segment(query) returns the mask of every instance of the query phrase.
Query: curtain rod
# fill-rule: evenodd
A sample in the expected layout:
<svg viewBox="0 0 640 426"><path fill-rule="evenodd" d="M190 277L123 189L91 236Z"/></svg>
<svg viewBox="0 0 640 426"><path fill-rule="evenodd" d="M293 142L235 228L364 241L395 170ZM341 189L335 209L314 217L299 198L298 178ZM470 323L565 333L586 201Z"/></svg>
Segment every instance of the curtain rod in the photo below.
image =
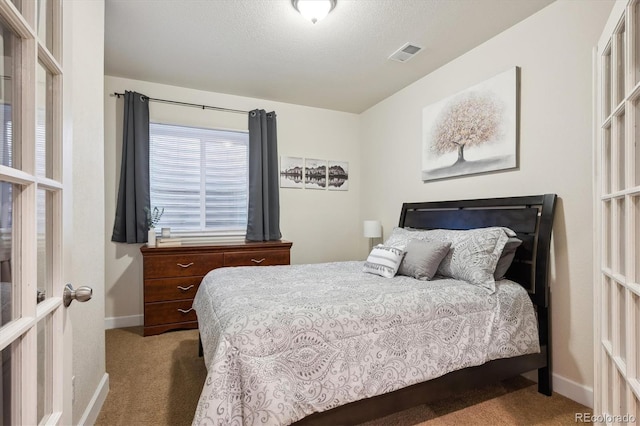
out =
<svg viewBox="0 0 640 426"><path fill-rule="evenodd" d="M208 109L227 112L236 113L246 114L250 113L247 111L218 107L205 105L189 103L184 102L161 99L144 96L146 98L150 101L178 105L182 106L195 107L203 109ZM123 93L114 92L111 96L115 96L119 98L125 94Z"/></svg>

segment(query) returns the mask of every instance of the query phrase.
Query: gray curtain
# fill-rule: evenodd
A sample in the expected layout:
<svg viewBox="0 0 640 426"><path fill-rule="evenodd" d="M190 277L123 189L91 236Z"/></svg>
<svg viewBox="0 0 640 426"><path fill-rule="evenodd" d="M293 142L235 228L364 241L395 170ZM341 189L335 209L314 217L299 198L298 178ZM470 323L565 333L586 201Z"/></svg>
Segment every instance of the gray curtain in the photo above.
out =
<svg viewBox="0 0 640 426"><path fill-rule="evenodd" d="M266 113L265 110L254 110L249 112L248 122L249 136L249 193L248 216L246 239L253 241L268 241L279 240L281 236L279 224L279 196L276 116L275 112Z"/></svg>
<svg viewBox="0 0 640 426"><path fill-rule="evenodd" d="M135 92L126 91L124 97L123 140L121 170L116 212L112 238L113 242L140 243L147 242L147 211L150 207L149 148L149 109L147 97Z"/></svg>

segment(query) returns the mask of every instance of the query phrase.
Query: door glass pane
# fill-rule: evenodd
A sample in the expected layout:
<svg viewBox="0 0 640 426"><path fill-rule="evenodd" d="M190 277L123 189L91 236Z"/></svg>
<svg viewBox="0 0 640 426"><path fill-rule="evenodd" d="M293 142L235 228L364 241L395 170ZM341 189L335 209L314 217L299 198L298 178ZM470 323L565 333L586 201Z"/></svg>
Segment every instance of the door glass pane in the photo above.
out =
<svg viewBox="0 0 640 426"><path fill-rule="evenodd" d="M611 67L611 61L610 48L602 55L602 72L603 82L602 80L603 88L603 114L604 118L608 117L611 113L612 109L611 88L612 88Z"/></svg>
<svg viewBox="0 0 640 426"><path fill-rule="evenodd" d="M19 128L17 121L17 114L13 113L19 111L20 85L15 83L16 71L20 67L20 63L16 59L15 55L20 49L20 41L0 20L0 141L0 164L11 167L20 168L19 149Z"/></svg>
<svg viewBox="0 0 640 426"><path fill-rule="evenodd" d="M624 78L625 60L625 33L624 26L622 26L621 32L616 35L617 57L616 65L617 89L617 96L616 96L618 104L624 100L625 92L625 82Z"/></svg>
<svg viewBox="0 0 640 426"><path fill-rule="evenodd" d="M625 219L625 207L624 198L616 200L617 218L617 235L617 239L618 243L617 250L617 266L618 264L617 272L622 275L626 275L625 266L625 246L626 242Z"/></svg>
<svg viewBox="0 0 640 426"><path fill-rule="evenodd" d="M22 0L10 0L19 11L22 11Z"/></svg>
<svg viewBox="0 0 640 426"><path fill-rule="evenodd" d="M633 310L635 317L629 320L635 320L635 324L638 324L640 321L640 297L633 293ZM636 350L635 353L636 360L635 361L637 366L635 370L636 375L636 379L640 380L640 368L637 367L640 366L640 351ZM637 347L637 342L640 342L640 327L636 326L635 329L636 349Z"/></svg>
<svg viewBox="0 0 640 426"><path fill-rule="evenodd" d="M17 294L14 290L14 285L12 279L12 269L14 265L12 263L13 236L12 205L13 185L6 182L0 182L0 294L1 316L0 327L11 321L17 313L18 304L16 299Z"/></svg>
<svg viewBox="0 0 640 426"><path fill-rule="evenodd" d="M53 111L52 104L53 100L52 95L53 81L53 77L51 73L47 71L43 65L39 63L37 71L37 89L36 134L36 175L52 178L52 115Z"/></svg>
<svg viewBox="0 0 640 426"><path fill-rule="evenodd" d="M8 346L2 351L0 359L2 366L0 371L1 383L0 393L1 395L2 403L0 415L0 419L3 425L9 425L13 424L12 419L12 411L11 413L12 401L11 399L13 382L13 373L11 355L14 344Z"/></svg>
<svg viewBox="0 0 640 426"><path fill-rule="evenodd" d="M612 190L611 181L611 169L612 171L611 160L612 156L611 151L612 150L611 143L611 126L606 127L608 128L603 129L602 140L602 176L603 194L610 194Z"/></svg>
<svg viewBox="0 0 640 426"><path fill-rule="evenodd" d="M634 182L633 186L640 186L640 128L636 125L636 138L632 146L632 157L635 163L635 167L634 174L632 171L632 178L634 178ZM636 112L636 119L640 118Z"/></svg>
<svg viewBox="0 0 640 426"><path fill-rule="evenodd" d="M635 164L635 173L631 173L635 181L635 186L640 186L640 127L636 124L635 131L633 135L634 139L631 144L633 150L631 154ZM636 102L634 104L634 111L636 123L640 122L640 103Z"/></svg>
<svg viewBox="0 0 640 426"><path fill-rule="evenodd" d="M625 189L625 115L623 114L616 118L616 132L617 138L615 142L616 144L615 150L616 154L616 158L613 158L614 180L615 189L618 191Z"/></svg>
<svg viewBox="0 0 640 426"><path fill-rule="evenodd" d="M621 357L624 360L626 360L626 320L625 322L626 314L626 297L625 288L621 285L617 283L617 297L619 318L617 319L619 324L619 335L617 336L619 343L619 352L617 355Z"/></svg>
<svg viewBox="0 0 640 426"><path fill-rule="evenodd" d="M612 216L611 207L611 202L607 200L603 202L603 210L602 225L603 237L602 254L604 262L604 267L613 270L612 259L612 254L611 256L612 249L611 238L612 240L611 214Z"/></svg>
<svg viewBox="0 0 640 426"><path fill-rule="evenodd" d="M640 256L640 197L633 197L633 213L635 222L635 226L636 232L632 237L635 241L630 244L634 249L634 253L633 257L637 260L634 263L635 267L635 277L633 281L640 284L640 261L638 261L638 257ZM640 364L638 364L639 368L640 371Z"/></svg>
<svg viewBox="0 0 640 426"><path fill-rule="evenodd" d="M604 407L605 412L609 413L613 413L614 402L613 399L614 394L613 389L614 389L613 380L613 376L616 372L616 368L611 358L605 356L606 374L606 379L605 384L609 390L607 393L606 404Z"/></svg>
<svg viewBox="0 0 640 426"><path fill-rule="evenodd" d="M37 29L38 37L45 45L50 52L52 52L53 40L53 0L38 0L37 5Z"/></svg>
<svg viewBox="0 0 640 426"><path fill-rule="evenodd" d="M51 295L51 247L51 228L52 224L51 215L51 206L52 194L44 190L38 190L37 199L37 265L38 263L37 275L38 290L45 298Z"/></svg>
<svg viewBox="0 0 640 426"><path fill-rule="evenodd" d="M604 323L602 329L603 334L602 339L604 341L611 341L612 327L610 315L611 309L611 282L609 277L603 275L603 296L604 300L603 303L604 310L602 318Z"/></svg>
<svg viewBox="0 0 640 426"><path fill-rule="evenodd" d="M44 416L51 414L52 408L52 378L51 364L52 326L51 316L47 317L39 321L38 325L37 342L37 417L40 422Z"/></svg>
<svg viewBox="0 0 640 426"><path fill-rule="evenodd" d="M635 3L633 7L634 8L635 26L634 24L635 32L634 30L635 35L635 57L639 59L640 49L640 31L638 31L638 26L640 23L640 3ZM640 62L636 59L633 65L634 65L635 83L640 82ZM631 36L634 36L632 33Z"/></svg>
<svg viewBox="0 0 640 426"><path fill-rule="evenodd" d="M624 376L618 372L619 394L619 404L616 410L615 414L619 416L624 416L622 415L628 414L626 400L627 390L626 381Z"/></svg>

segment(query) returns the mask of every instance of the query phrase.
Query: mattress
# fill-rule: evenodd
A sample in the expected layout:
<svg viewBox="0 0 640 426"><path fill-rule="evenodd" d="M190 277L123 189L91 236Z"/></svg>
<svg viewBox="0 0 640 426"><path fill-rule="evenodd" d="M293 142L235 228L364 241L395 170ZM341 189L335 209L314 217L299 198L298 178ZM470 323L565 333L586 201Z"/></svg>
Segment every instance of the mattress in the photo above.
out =
<svg viewBox="0 0 640 426"><path fill-rule="evenodd" d="M522 286L507 280L497 281L495 294L489 294L486 289L453 279L422 281L400 275L390 279L362 272L363 262L337 262L308 265L220 268L206 274L194 300L208 373L193 421L194 425L287 425L315 412L323 411L358 400L386 393L440 376L455 370L483 364L491 360L539 352L537 322L529 296Z"/></svg>

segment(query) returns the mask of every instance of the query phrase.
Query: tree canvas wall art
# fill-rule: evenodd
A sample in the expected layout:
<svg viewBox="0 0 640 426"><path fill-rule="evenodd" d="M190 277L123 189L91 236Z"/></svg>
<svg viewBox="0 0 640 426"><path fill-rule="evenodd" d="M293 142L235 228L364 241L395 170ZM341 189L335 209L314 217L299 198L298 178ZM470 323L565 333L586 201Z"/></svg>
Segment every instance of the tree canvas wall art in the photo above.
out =
<svg viewBox="0 0 640 426"><path fill-rule="evenodd" d="M423 109L422 158L422 180L425 181L512 168L517 167L517 137L518 133L517 112L518 90L518 68L515 67L490 79L428 106Z"/></svg>

